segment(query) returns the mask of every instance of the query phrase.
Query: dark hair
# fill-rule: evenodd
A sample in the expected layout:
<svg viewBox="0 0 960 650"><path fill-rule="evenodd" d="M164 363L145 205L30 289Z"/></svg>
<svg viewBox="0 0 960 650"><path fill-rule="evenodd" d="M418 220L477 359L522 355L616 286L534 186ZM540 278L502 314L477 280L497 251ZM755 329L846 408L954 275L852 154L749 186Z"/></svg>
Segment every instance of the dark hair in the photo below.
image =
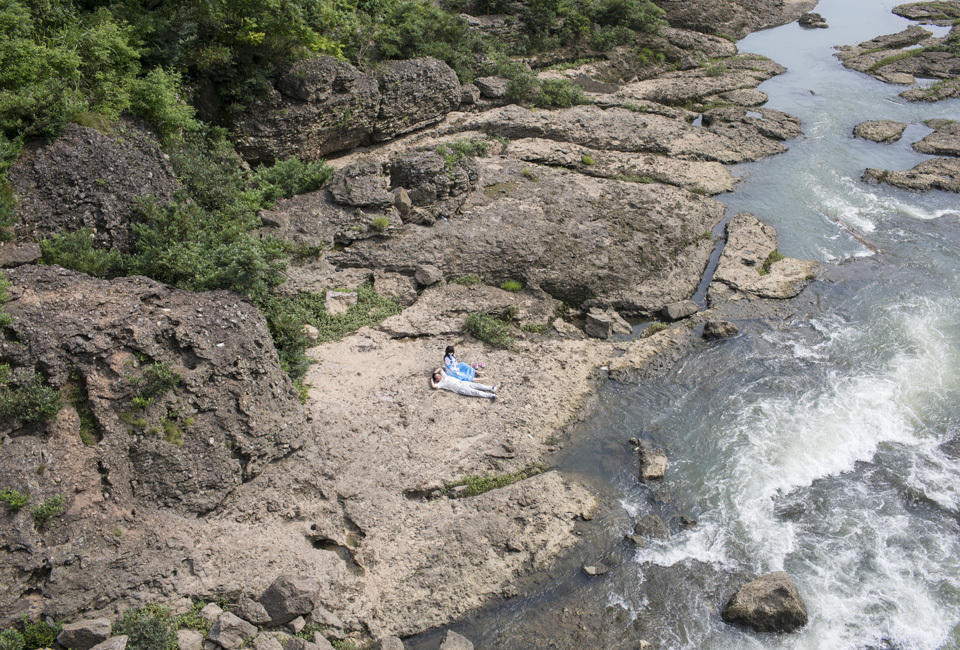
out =
<svg viewBox="0 0 960 650"><path fill-rule="evenodd" d="M455 352L455 350L453 346L447 346L445 352L445 356L449 355L453 355Z"/></svg>

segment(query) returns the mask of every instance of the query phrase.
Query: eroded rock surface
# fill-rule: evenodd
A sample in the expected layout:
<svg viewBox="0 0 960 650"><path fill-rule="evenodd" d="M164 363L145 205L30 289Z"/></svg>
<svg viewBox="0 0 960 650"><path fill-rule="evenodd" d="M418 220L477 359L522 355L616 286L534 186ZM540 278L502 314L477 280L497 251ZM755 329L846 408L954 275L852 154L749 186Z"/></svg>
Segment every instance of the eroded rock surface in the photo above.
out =
<svg viewBox="0 0 960 650"><path fill-rule="evenodd" d="M934 129L934 131L912 145L913 150L923 153L944 156L960 156L960 121L934 119L925 121L926 126Z"/></svg>
<svg viewBox="0 0 960 650"><path fill-rule="evenodd" d="M895 14L923 24L931 24L945 26L953 25L960 17L960 3L955 0L935 0L931 1L910 3L896 6L891 10Z"/></svg>
<svg viewBox="0 0 960 650"><path fill-rule="evenodd" d="M18 239L35 241L62 231L74 231L84 227L91 228L97 245L127 250L132 246L131 215L138 198L150 196L162 203L169 201L179 185L166 158L152 135L132 122L121 120L108 135L93 128L70 124L61 136L52 142L29 145L9 171L9 179L17 197L15 230Z"/></svg>
<svg viewBox="0 0 960 650"><path fill-rule="evenodd" d="M763 575L744 585L731 599L725 607L722 614L725 621L745 625L762 632L791 632L807 624L808 617L805 605L788 573L780 571Z"/></svg>
<svg viewBox="0 0 960 650"><path fill-rule="evenodd" d="M856 125L853 130L853 133L856 137L880 143L891 143L899 140L908 124L889 120L870 120Z"/></svg>
<svg viewBox="0 0 960 650"><path fill-rule="evenodd" d="M940 190L955 192L960 192L960 159L954 158L939 157L921 162L909 170L901 171L882 170L870 168L866 169L862 177L864 181L871 182L884 183L895 186L919 191Z"/></svg>

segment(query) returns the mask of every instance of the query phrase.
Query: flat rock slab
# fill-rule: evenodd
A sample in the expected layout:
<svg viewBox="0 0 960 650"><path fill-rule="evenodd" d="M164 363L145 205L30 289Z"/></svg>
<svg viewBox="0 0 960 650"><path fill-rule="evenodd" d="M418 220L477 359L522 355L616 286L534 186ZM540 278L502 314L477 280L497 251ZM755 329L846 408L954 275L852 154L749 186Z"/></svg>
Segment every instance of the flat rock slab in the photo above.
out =
<svg viewBox="0 0 960 650"><path fill-rule="evenodd" d="M940 190L960 193L960 159L940 157L921 162L911 169L904 171L891 171L868 168L864 173L862 179L867 182L885 183L894 186L921 191Z"/></svg>
<svg viewBox="0 0 960 650"><path fill-rule="evenodd" d="M907 126L906 123L888 120L870 120L858 124L854 127L853 133L856 137L880 143L891 143L899 140Z"/></svg>
<svg viewBox="0 0 960 650"><path fill-rule="evenodd" d="M925 125L935 130L911 146L913 149L921 153L931 154L941 156L960 156L960 121L935 119L926 121Z"/></svg>
<svg viewBox="0 0 960 650"><path fill-rule="evenodd" d="M960 17L960 3L956 0L935 0L931 1L909 3L896 6L891 10L895 14L922 24L931 24L943 26L953 25Z"/></svg>
<svg viewBox="0 0 960 650"><path fill-rule="evenodd" d="M106 618L98 618L78 621L64 625L57 637L57 641L60 645L73 650L86 650L109 639L111 628L111 621Z"/></svg>

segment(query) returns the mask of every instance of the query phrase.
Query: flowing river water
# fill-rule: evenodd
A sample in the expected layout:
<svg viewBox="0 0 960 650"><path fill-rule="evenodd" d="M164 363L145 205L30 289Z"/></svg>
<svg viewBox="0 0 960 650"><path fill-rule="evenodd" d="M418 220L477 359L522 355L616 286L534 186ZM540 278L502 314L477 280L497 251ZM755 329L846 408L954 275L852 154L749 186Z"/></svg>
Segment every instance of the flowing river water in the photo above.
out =
<svg viewBox="0 0 960 650"><path fill-rule="evenodd" d="M925 157L909 147L929 131L921 121L935 117L960 119L960 100L914 105L897 97L898 88L842 67L833 56L833 45L851 44L903 29L910 23L889 13L895 0L825 0L817 9L831 25L827 30L804 30L794 24L752 34L738 44L741 51L763 54L787 66L788 72L761 85L774 107L802 118L804 133L783 155L737 168L745 179L734 193L720 197L731 214L749 210L778 229L783 254L826 262L825 276L774 318L740 320L741 335L727 341L698 344L668 370L629 385L610 384L561 457L558 468L594 487L616 506L590 525L604 534L586 533L582 549L537 586L456 626L482 647L635 647L644 638L658 648L960 648L960 197L940 192L922 194L859 182L863 168L907 169ZM731 593L749 577L772 570L788 570L807 604L810 624L791 635L758 634L723 624L718 613ZM637 483L635 460L623 442L635 435L666 449L671 462L664 482L652 487ZM852 126L866 119L891 119L911 123L900 143L886 145L853 139ZM638 516L657 513L670 527L670 537L636 549L618 541ZM579 569L583 561L603 562L612 568L608 574L588 579ZM847 224L883 251L876 254L848 233ZM682 526L680 515L696 518L696 526Z"/></svg>

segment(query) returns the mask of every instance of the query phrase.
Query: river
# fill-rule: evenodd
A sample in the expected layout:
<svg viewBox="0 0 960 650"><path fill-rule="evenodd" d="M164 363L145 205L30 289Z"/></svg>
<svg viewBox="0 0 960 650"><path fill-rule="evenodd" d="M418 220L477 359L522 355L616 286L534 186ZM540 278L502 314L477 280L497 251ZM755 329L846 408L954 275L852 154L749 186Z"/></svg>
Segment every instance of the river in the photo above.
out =
<svg viewBox="0 0 960 650"><path fill-rule="evenodd" d="M741 51L763 54L788 67L788 72L761 85L770 98L767 106L801 117L804 133L785 154L734 169L744 180L732 194L719 197L731 214L749 210L778 229L783 254L825 262L824 276L775 318L740 321L741 335L723 342L698 344L668 371L629 385L610 383L560 459L559 469L595 487L615 506L586 532L583 547L539 585L456 626L482 647L636 647L642 638L659 648L960 648L960 198L943 192L921 194L859 182L863 168L907 169L926 157L909 147L929 131L921 122L930 118L960 118L960 101L913 105L897 97L898 88L840 66L832 49L903 29L910 23L890 13L894 0L826 0L816 8L831 24L827 30L805 30L794 24L752 34L738 44ZM788 570L806 602L811 621L803 630L784 636L758 634L723 624L718 613L733 591L751 576L773 570ZM623 441L634 435L665 448L671 460L665 481L653 487L637 483L635 462ZM893 119L911 124L898 144L883 145L852 138L852 126L866 119ZM670 526L670 537L635 550L619 540L637 517L657 513ZM607 575L587 579L579 564L601 561L612 567ZM849 234L844 223L883 250L878 255ZM682 526L680 515L696 518L696 526Z"/></svg>

